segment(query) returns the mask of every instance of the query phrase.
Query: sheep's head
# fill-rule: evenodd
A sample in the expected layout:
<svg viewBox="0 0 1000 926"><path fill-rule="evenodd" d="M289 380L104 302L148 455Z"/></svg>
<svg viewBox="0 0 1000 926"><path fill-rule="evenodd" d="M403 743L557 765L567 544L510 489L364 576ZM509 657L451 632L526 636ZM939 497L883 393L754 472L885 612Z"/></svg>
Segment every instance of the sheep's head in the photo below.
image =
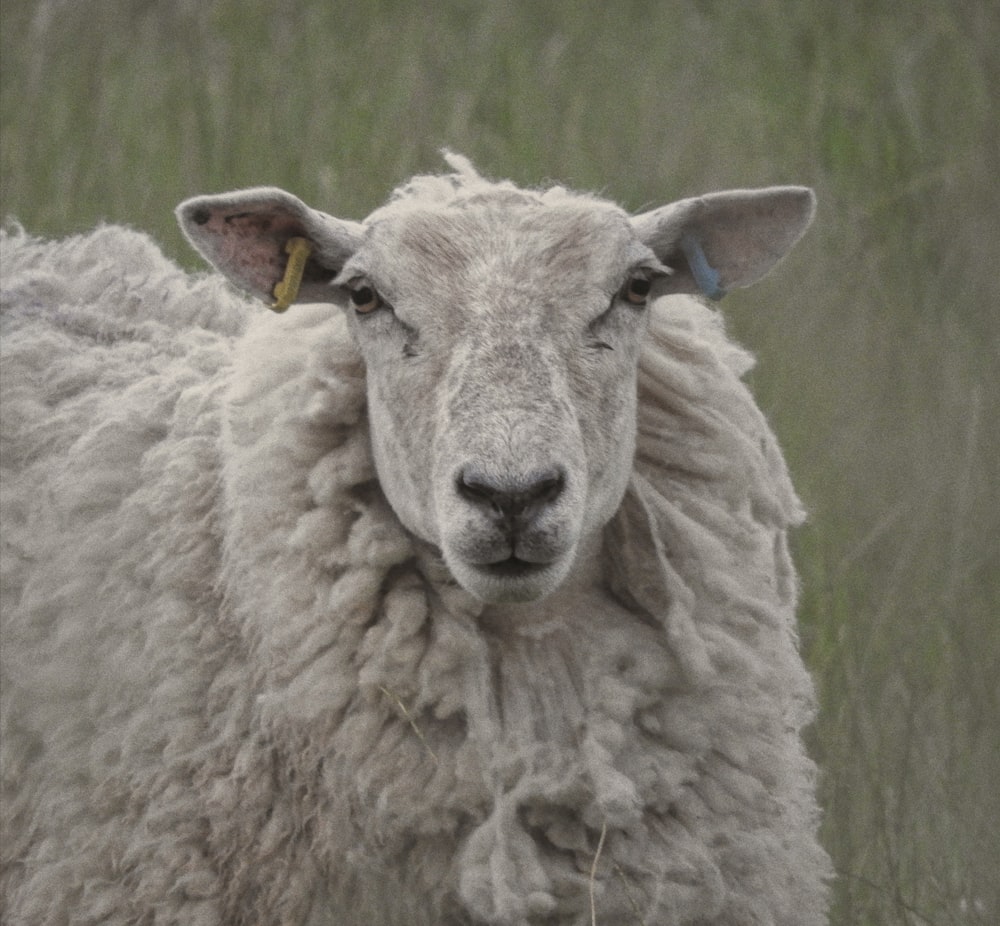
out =
<svg viewBox="0 0 1000 926"><path fill-rule="evenodd" d="M652 300L667 293L692 292L719 298L728 288L748 285L766 274L806 230L815 204L810 190L790 187L712 194L631 217L611 203L555 189L539 194L485 181L461 158L450 159L459 172L441 178L417 178L362 224L330 218L278 189L259 189L189 200L177 209L182 226L196 248L241 288L270 301L286 272L288 239L304 237L310 250L300 278L283 281L302 301L335 303L344 310L367 369L369 413L376 468L385 494L406 529L440 549L456 580L486 602L530 601L551 593L569 574L582 539L599 531L619 507L631 470L635 442L637 364Z"/></svg>

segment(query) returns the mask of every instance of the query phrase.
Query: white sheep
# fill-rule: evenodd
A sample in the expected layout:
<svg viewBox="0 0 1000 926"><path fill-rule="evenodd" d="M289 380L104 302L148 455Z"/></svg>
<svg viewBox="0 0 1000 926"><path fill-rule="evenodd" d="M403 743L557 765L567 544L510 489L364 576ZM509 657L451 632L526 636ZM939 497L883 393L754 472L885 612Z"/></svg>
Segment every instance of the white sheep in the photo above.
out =
<svg viewBox="0 0 1000 926"><path fill-rule="evenodd" d="M333 219L275 188L196 198L178 207L180 222L196 248L239 287L267 300L304 302L283 314L260 311L216 277L183 274L143 235L115 226L54 243L14 230L3 238L3 717L2 892L7 924L295 924L353 926L822 924L829 862L816 841L815 771L798 738L813 711L812 687L796 648L794 577L785 532L803 516L772 433L740 379L752 360L725 337L717 312L683 293L714 295L755 281L789 250L813 217L813 194L795 187L713 194L631 217L609 202L556 188L537 193L482 179L464 159L450 155L451 175L414 178L362 224Z"/></svg>

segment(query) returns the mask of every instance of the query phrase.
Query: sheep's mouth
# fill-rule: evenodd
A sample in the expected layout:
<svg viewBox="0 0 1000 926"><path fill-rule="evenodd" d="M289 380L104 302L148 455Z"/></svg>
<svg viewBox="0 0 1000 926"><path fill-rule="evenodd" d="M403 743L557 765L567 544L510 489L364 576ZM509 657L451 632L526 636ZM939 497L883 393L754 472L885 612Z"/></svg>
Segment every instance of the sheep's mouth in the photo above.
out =
<svg viewBox="0 0 1000 926"><path fill-rule="evenodd" d="M492 561L462 556L445 546L443 550L445 560L454 578L472 595L487 603L521 603L538 600L553 592L565 578L574 560L572 550L556 556L547 555L539 560L531 552L518 554L512 550L507 551L507 555Z"/></svg>
<svg viewBox="0 0 1000 926"><path fill-rule="evenodd" d="M526 561L515 556L511 556L505 560L495 563L475 567L496 578L511 580L523 579L534 576L548 569L552 564L546 562L538 563Z"/></svg>

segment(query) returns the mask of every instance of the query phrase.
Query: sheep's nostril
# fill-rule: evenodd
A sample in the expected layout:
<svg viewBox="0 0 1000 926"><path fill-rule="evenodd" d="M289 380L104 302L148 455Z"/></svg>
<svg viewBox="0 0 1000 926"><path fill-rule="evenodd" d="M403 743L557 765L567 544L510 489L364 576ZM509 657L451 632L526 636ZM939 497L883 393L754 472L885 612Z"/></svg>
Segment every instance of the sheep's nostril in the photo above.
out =
<svg viewBox="0 0 1000 926"><path fill-rule="evenodd" d="M500 478L489 475L473 466L466 466L459 472L456 483L458 493L467 501L501 519L512 529L530 523L542 510L556 501L565 488L565 471L559 466L516 477Z"/></svg>

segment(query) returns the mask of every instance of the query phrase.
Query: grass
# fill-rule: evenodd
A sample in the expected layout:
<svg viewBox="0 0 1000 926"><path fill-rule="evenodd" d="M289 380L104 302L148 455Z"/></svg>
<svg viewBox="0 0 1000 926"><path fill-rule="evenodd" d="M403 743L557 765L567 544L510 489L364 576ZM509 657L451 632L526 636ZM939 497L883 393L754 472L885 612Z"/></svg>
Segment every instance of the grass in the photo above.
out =
<svg viewBox="0 0 1000 926"><path fill-rule="evenodd" d="M795 540L803 580L802 637L823 704L810 738L823 770L824 839L837 865L834 924L990 924L1000 919L1000 797L1000 464L1000 315L998 311L1000 10L978 0L931 0L916 8L886 0L787 3L698 0L680 7L650 2L444 0L434 4L203 0L2 0L0 210L39 234L62 235L107 219L147 229L185 265L198 266L173 224L172 207L186 195L273 183L343 217L363 217L401 178L440 166L436 151L445 144L468 154L485 172L535 184L547 178L602 192L635 209L707 189L784 182L813 184L821 202L818 224L778 274L723 304L733 329L761 358L753 386L779 432L812 519Z"/></svg>

